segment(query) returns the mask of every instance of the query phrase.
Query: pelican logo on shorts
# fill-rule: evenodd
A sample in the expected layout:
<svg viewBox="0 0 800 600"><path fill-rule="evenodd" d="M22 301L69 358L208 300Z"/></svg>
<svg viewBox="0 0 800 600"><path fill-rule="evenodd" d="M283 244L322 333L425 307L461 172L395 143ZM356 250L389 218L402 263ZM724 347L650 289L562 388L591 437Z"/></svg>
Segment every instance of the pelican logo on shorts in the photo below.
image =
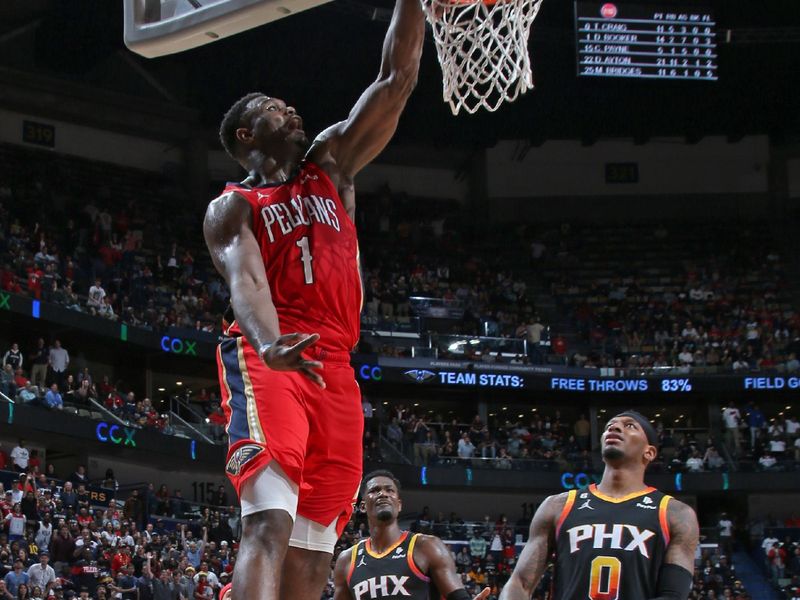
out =
<svg viewBox="0 0 800 600"><path fill-rule="evenodd" d="M263 447L255 444L244 444L235 450L233 454L230 458L226 466L226 472L233 476L238 476L241 472L244 465L265 450Z"/></svg>
<svg viewBox="0 0 800 600"><path fill-rule="evenodd" d="M409 379L418 383L425 383L434 379L436 375L434 372L428 370L420 369L413 369L404 372L404 375Z"/></svg>

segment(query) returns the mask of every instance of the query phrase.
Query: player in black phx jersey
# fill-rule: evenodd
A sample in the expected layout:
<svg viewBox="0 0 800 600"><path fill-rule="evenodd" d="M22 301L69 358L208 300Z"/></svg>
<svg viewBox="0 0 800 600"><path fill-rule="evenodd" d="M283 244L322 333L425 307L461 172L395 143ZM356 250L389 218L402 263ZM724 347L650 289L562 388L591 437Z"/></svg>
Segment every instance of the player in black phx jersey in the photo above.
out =
<svg viewBox="0 0 800 600"><path fill-rule="evenodd" d="M608 421L601 440L603 459L606 465L600 484L581 491L574 490L547 498L535 513L530 528L530 536L512 575L500 596L500 600L528 600L538 584L551 554L556 553L553 600L686 600L691 590L695 552L700 534L694 509L644 484L645 469L657 456L657 434L647 419L636 411L625 411Z"/></svg>
<svg viewBox="0 0 800 600"><path fill-rule="evenodd" d="M428 600L444 598L448 600L471 600L457 573L450 552L441 540L433 536L409 533L400 529L397 520L402 507L399 482L388 470L373 471L365 477L362 491L363 507L368 517L370 537L341 553L337 560L334 571L335 594L333 600L372 600L388 598L404 598L408 600ZM486 588L473 600L482 600L488 596L490 589Z"/></svg>

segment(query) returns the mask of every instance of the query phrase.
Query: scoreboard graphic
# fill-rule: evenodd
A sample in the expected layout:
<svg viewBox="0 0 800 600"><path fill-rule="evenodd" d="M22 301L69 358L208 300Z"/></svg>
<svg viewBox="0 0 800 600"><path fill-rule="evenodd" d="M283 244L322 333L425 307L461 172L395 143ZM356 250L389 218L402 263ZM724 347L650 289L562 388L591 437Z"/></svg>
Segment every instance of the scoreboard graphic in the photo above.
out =
<svg viewBox="0 0 800 600"><path fill-rule="evenodd" d="M714 81L718 79L716 24L712 10L701 7L681 8L578 1L575 5L578 76L586 77L615 77L649 79Z"/></svg>

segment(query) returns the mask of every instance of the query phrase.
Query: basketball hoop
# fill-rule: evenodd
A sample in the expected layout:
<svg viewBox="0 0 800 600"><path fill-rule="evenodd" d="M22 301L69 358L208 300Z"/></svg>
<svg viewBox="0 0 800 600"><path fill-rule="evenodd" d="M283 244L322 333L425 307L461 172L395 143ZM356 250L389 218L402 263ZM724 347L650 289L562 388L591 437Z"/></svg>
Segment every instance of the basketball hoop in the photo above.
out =
<svg viewBox="0 0 800 600"><path fill-rule="evenodd" d="M514 101L518 96L534 87L528 47L531 26L538 12L542 0L421 0L427 18L432 26L439 60L443 73L443 96L455 116L462 109L473 115L481 107L494 112L505 101Z"/></svg>

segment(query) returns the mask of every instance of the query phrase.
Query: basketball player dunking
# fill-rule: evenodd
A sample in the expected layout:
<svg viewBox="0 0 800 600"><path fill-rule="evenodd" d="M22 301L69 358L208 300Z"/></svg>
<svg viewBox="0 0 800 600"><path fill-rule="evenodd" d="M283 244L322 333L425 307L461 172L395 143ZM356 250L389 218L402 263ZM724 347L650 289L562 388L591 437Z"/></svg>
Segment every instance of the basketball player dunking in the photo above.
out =
<svg viewBox="0 0 800 600"><path fill-rule="evenodd" d="M377 600L391 598L406 598L410 600L471 600L456 571L453 559L445 544L438 537L410 533L400 529L397 519L402 507L399 482L390 471L380 470L369 474L364 478L363 504L368 518L370 537L341 553L337 560L334 571L335 600ZM481 600L488 596L490 589L486 587L474 600Z"/></svg>
<svg viewBox="0 0 800 600"><path fill-rule="evenodd" d="M227 152L250 173L242 184L231 184L208 206L203 231L214 265L230 285L232 316L224 322L225 337L218 348L218 368L230 445L226 470L239 496L242 508L242 539L233 581L233 600L318 600L328 578L334 544L350 516L361 478L363 414L349 354L359 339L362 293L354 218L354 176L382 150L393 135L401 113L416 83L424 36L424 17L419 0L398 0L384 43L380 75L359 98L347 119L326 129L309 145L301 117L282 100L254 92L242 98L231 107L220 126L220 138Z"/></svg>
<svg viewBox="0 0 800 600"><path fill-rule="evenodd" d="M501 600L528 600L538 584L553 550L556 554L553 600L686 600L692 587L695 552L698 543L699 531L695 513L690 507L644 484L645 467L656 457L657 434L645 417L634 411L627 411L611 418L602 436L602 454L606 467L600 484L582 492L576 490L547 498L534 515L530 529L530 536L512 575L500 596Z"/></svg>

